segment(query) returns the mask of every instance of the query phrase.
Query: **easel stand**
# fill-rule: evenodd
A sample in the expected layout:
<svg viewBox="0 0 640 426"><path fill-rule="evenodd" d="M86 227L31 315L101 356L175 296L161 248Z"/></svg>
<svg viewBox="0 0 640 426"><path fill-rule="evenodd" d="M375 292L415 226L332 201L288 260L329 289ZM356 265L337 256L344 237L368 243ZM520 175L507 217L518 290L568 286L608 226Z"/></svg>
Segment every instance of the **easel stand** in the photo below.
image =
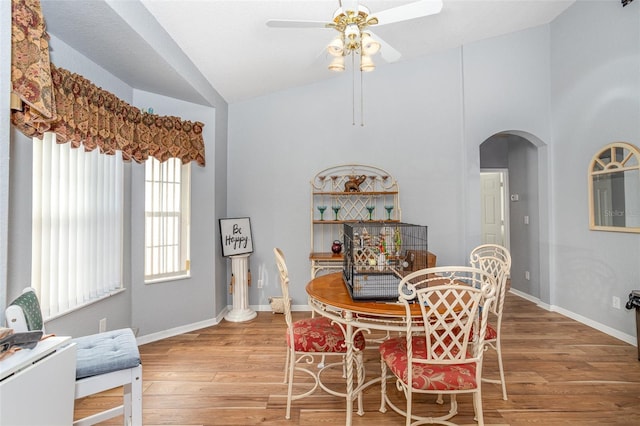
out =
<svg viewBox="0 0 640 426"><path fill-rule="evenodd" d="M225 320L233 322L241 322L250 320L256 317L258 314L249 307L248 298L248 275L249 277L248 261L250 254L236 255L230 256L232 263L233 285L232 283L233 303L232 309L224 316Z"/></svg>

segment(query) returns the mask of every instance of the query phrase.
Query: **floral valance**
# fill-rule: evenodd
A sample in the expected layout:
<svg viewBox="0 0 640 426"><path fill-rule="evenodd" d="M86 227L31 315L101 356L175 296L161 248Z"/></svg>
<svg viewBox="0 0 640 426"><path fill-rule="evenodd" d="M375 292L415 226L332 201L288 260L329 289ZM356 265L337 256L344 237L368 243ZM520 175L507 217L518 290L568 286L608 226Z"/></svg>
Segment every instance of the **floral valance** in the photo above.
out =
<svg viewBox="0 0 640 426"><path fill-rule="evenodd" d="M13 0L12 51L12 97L19 97L18 106L12 112L12 124L26 135L40 137L47 131L55 132L60 143L70 142L75 148L81 145L88 151L98 148L101 152L109 155L121 150L124 159L143 162L150 156L162 161L172 158L179 158L184 164L194 160L200 165L205 166L204 142L202 135L203 123L182 120L178 117L150 114L128 104L109 92L98 87L82 76L57 67L49 61L48 40L40 7L39 0Z"/></svg>

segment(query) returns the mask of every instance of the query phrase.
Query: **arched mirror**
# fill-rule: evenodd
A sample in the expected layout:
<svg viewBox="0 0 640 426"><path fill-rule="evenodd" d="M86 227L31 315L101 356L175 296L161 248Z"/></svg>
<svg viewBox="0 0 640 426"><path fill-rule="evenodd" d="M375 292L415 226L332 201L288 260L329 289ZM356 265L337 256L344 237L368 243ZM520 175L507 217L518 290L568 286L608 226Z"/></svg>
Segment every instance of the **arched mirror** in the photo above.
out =
<svg viewBox="0 0 640 426"><path fill-rule="evenodd" d="M595 230L640 233L640 150L633 145L622 142L616 142L608 145L593 157L589 167L589 185L590 229Z"/></svg>

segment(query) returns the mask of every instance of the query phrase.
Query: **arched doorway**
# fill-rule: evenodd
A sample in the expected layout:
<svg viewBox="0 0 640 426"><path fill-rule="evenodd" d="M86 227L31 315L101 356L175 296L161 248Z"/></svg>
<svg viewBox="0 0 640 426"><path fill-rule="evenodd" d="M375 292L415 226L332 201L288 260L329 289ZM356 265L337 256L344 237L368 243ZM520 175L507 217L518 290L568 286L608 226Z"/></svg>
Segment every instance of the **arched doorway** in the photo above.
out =
<svg viewBox="0 0 640 426"><path fill-rule="evenodd" d="M512 253L511 288L542 303L550 304L549 278L548 213L547 163L546 146L539 138L525 132L517 131L505 131L493 135L485 140L480 146L481 203L483 209L487 209L491 214L491 207L487 205L500 192L495 189L493 194L486 193L502 179L504 180L501 189L502 203L494 203L493 208L500 206L500 211L496 213L495 218L502 216L504 244ZM482 241L490 242L492 229L488 228L482 231ZM482 212L481 220L489 223L486 212Z"/></svg>

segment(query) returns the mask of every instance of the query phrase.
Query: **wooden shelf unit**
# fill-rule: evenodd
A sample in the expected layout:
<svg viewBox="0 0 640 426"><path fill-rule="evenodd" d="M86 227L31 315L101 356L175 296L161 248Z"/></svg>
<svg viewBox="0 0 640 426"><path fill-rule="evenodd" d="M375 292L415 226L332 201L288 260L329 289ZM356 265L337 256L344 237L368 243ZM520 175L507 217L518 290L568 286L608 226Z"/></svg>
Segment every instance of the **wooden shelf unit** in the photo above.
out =
<svg viewBox="0 0 640 426"><path fill-rule="evenodd" d="M370 165L347 164L328 168L316 174L311 182L311 206L310 210L311 236L310 258L311 264L311 277L314 278L318 272L325 271L334 272L342 268L342 255L334 256L330 250L334 240L343 241L343 223L399 223L401 219L401 211L399 201L399 188L396 180L385 170ZM322 213L318 207L325 207Z"/></svg>

